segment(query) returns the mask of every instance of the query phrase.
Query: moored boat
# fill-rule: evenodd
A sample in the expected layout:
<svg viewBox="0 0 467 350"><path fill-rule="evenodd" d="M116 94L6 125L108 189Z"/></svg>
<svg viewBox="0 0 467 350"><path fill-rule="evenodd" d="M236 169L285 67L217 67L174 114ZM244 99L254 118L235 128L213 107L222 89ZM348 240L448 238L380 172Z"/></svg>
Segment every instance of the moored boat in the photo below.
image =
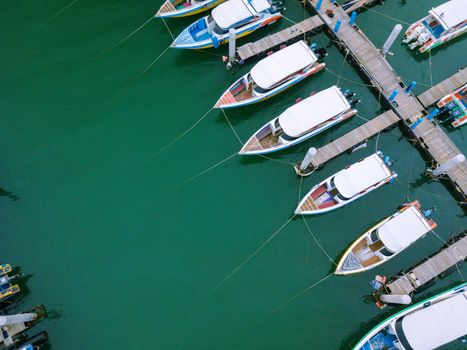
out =
<svg viewBox="0 0 467 350"><path fill-rule="evenodd" d="M356 200L389 182L398 175L389 169L390 162L387 156L385 161L381 152L377 152L349 166L326 179L312 188L304 197L300 202L295 210L295 214L307 215L312 214L319 214L340 208Z"/></svg>
<svg viewBox="0 0 467 350"><path fill-rule="evenodd" d="M211 15L203 17L192 24L183 31L174 41L171 46L172 48L187 49L200 49L216 47L229 41L229 29L235 29L237 38L247 35L258 29L274 23L281 18L280 7L272 4L272 0L228 0L212 10Z"/></svg>
<svg viewBox="0 0 467 350"><path fill-rule="evenodd" d="M314 50L304 41L299 41L276 52L258 62L251 70L228 88L214 106L214 108L232 108L251 104L259 102L271 97L281 92L309 76L319 71L325 67L325 64L318 62L327 55L323 49Z"/></svg>
<svg viewBox="0 0 467 350"><path fill-rule="evenodd" d="M18 276L11 276L7 275L12 271L11 264L0 264L0 303L5 301L20 292L20 288L19 288L18 284L11 283L12 280Z"/></svg>
<svg viewBox="0 0 467 350"><path fill-rule="evenodd" d="M408 350L412 349L421 350L435 349L467 335L467 283L463 283L457 286L402 310L380 323L369 332L355 345L354 350L374 350L393 349Z"/></svg>
<svg viewBox="0 0 467 350"><path fill-rule="evenodd" d="M430 211L422 212L418 201L414 201L406 204L399 210L367 231L352 244L344 254L336 267L335 274L344 275L363 272L380 265L394 257L416 241L421 238L428 232L436 227L436 223L427 217Z"/></svg>
<svg viewBox="0 0 467 350"><path fill-rule="evenodd" d="M161 6L155 15L155 17L166 18L191 16L208 10L216 6L225 1L226 0L206 0L202 1L190 0L166 0Z"/></svg>
<svg viewBox="0 0 467 350"><path fill-rule="evenodd" d="M439 108L444 112L448 112L448 117L442 121L447 122L451 122L452 127L459 127L467 122L467 83L465 85L453 92L445 96L438 101L437 106Z"/></svg>
<svg viewBox="0 0 467 350"><path fill-rule="evenodd" d="M343 92L336 86L332 86L309 97L301 101L290 107L277 117L272 120L262 127L248 140L238 154L245 155L264 154L285 149L312 137L356 114L358 112L351 106L358 101L352 99L352 94L348 92Z"/></svg>
<svg viewBox="0 0 467 350"><path fill-rule="evenodd" d="M465 0L451 0L429 11L429 15L411 25L404 34L404 43L409 43L409 48L412 49L419 47L418 51L422 53L427 52L444 43L466 32L467 32L467 8Z"/></svg>

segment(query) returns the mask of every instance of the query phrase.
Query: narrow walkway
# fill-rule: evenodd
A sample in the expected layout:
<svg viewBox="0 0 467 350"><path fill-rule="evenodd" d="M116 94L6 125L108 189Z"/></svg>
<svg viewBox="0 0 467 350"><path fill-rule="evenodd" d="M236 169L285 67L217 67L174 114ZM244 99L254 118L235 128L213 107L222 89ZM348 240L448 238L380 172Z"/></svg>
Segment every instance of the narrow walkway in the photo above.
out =
<svg viewBox="0 0 467 350"><path fill-rule="evenodd" d="M384 285L382 289L377 292L376 295L386 294L401 295L409 295L433 280L462 261L467 258L467 234L464 232L457 241L451 243L433 256L409 270L409 272L390 278L388 283Z"/></svg>
<svg viewBox="0 0 467 350"><path fill-rule="evenodd" d="M350 18L342 7L337 3L332 4L328 1L323 1L320 9L316 11L333 35L340 41L342 49L352 57L355 62L381 94L391 104L392 108L401 119L405 121L408 126L427 113L424 107L412 94L405 92L405 86L400 78L379 51L359 28L349 24ZM461 152L454 144L443 130L438 127L435 122L424 119L412 132L418 139L419 143L438 164L442 164ZM465 197L467 192L467 161L465 161L446 173L457 190ZM334 29L337 21L341 21L340 29L334 33ZM311 5L316 9L317 0L308 0ZM397 90L397 96L390 102L389 98ZM332 11L333 17L329 17L326 12Z"/></svg>
<svg viewBox="0 0 467 350"><path fill-rule="evenodd" d="M391 110L390 110L376 117L357 128L318 149L316 154L311 163L312 168L318 168L333 158L351 149L357 145L367 140L378 133L400 122L400 118Z"/></svg>
<svg viewBox="0 0 467 350"><path fill-rule="evenodd" d="M459 88L467 82L467 67L465 67L447 79L434 86L417 97L423 106L426 107L433 105L446 95Z"/></svg>
<svg viewBox="0 0 467 350"><path fill-rule="evenodd" d="M319 16L316 15L301 22L297 23L290 27L261 39L255 42L248 43L238 48L236 54L239 59L245 61L256 56L264 55L268 52L279 48L280 45L292 43L301 39L308 34L320 28L324 23ZM363 6L370 5L378 0L358 0L348 8L345 10L349 13Z"/></svg>

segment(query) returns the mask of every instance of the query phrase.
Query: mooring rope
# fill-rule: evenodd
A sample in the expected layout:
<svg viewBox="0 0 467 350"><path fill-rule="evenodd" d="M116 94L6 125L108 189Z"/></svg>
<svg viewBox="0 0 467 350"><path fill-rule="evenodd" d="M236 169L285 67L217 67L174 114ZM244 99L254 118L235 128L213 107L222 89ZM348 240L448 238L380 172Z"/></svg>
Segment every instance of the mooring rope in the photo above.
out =
<svg viewBox="0 0 467 350"><path fill-rule="evenodd" d="M187 179L167 190L163 193L168 193L173 191L186 184L205 174L210 171L224 163L239 154L236 152L220 161L206 169L195 175Z"/></svg>
<svg viewBox="0 0 467 350"><path fill-rule="evenodd" d="M437 238L441 240L444 244L449 245L448 242L447 242L441 237L432 229L429 231L432 232ZM465 280L463 275L459 268L457 262L455 265L457 270L459 273L463 281Z"/></svg>
<svg viewBox="0 0 467 350"><path fill-rule="evenodd" d="M241 145L243 146L244 144L238 134L235 130L229 119L226 114L223 108L221 108L221 110L231 129L234 134L238 140Z"/></svg>
<svg viewBox="0 0 467 350"><path fill-rule="evenodd" d="M293 166L296 165L292 162L285 161L277 159L272 158L264 155L262 154L257 154L257 156L273 161L280 163L285 164L289 166L291 165Z"/></svg>
<svg viewBox="0 0 467 350"><path fill-rule="evenodd" d="M306 217L302 215L303 221L309 233L310 234L317 245L326 256L329 260L334 266L337 266L337 264L330 256L322 246L310 228L305 218Z"/></svg>
<svg viewBox="0 0 467 350"><path fill-rule="evenodd" d="M224 284L242 268L257 254L275 237L294 219L296 215L294 215L290 218L284 223L264 242L241 263L221 281L207 294L211 294L221 287Z"/></svg>
<svg viewBox="0 0 467 350"><path fill-rule="evenodd" d="M135 30L118 42L110 47L106 49L94 56L92 57L95 58L100 57L100 56L117 47L126 41L130 38L140 30L146 26L154 17L152 15L150 18Z"/></svg>
<svg viewBox="0 0 467 350"><path fill-rule="evenodd" d="M354 84L370 87L372 87L376 88L376 86L372 84L367 84L355 81L341 76L340 79L347 81ZM324 67L325 70L337 77L340 75L334 72L326 66L327 67Z"/></svg>
<svg viewBox="0 0 467 350"><path fill-rule="evenodd" d="M429 52L429 69L430 81L431 87L433 87L433 83L432 66L432 60L431 49Z"/></svg>
<svg viewBox="0 0 467 350"><path fill-rule="evenodd" d="M369 11L374 12L382 16L397 22L400 23L402 23L406 25L410 25L412 24L404 21L404 20L393 17L385 14L376 10L370 8L364 5L361 6L361 7Z"/></svg>
<svg viewBox="0 0 467 350"><path fill-rule="evenodd" d="M58 16L65 11L70 7L75 4L75 3L80 0L74 0L60 10L46 20L42 25L42 26L46 24L56 17Z"/></svg>
<svg viewBox="0 0 467 350"><path fill-rule="evenodd" d="M144 162L146 162L152 159L175 143L187 134L193 129L211 112L213 108L211 107L205 114L192 125L176 137L171 141L162 147L158 150L151 156Z"/></svg>
<svg viewBox="0 0 467 350"><path fill-rule="evenodd" d="M298 298L302 295L306 293L313 288L320 284L326 280L330 277L334 275L334 273L329 273L331 274L326 275L316 282L315 282L298 293L277 307L267 314L267 316L271 315L275 313Z"/></svg>
<svg viewBox="0 0 467 350"><path fill-rule="evenodd" d="M336 86L340 87L339 86L339 82L341 78L342 73L344 68L349 51L346 50L346 53L343 60L339 74L337 79Z"/></svg>
<svg viewBox="0 0 467 350"><path fill-rule="evenodd" d="M166 22L164 18L163 17L161 18L170 35L173 41L175 41L175 38L172 32Z"/></svg>
<svg viewBox="0 0 467 350"><path fill-rule="evenodd" d="M142 71L136 78L137 79L139 78L147 72L162 56L169 50L170 46L168 46L157 58Z"/></svg>

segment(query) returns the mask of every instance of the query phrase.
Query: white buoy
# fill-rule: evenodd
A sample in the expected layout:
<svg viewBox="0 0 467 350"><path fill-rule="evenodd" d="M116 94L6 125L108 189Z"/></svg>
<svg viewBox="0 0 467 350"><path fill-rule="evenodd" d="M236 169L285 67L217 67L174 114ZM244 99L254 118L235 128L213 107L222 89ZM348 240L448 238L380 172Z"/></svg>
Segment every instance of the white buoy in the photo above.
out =
<svg viewBox="0 0 467 350"><path fill-rule="evenodd" d="M301 171L305 171L308 167L314 157L317 153L317 149L313 147L311 147L307 152L307 153L300 165L300 169Z"/></svg>
<svg viewBox="0 0 467 350"><path fill-rule="evenodd" d="M408 295L397 295L382 294L379 298L382 302L390 304L400 304L407 305L411 303L412 301L411 297Z"/></svg>
<svg viewBox="0 0 467 350"><path fill-rule="evenodd" d="M462 154L458 154L450 159L445 163L441 165L432 171L433 176L438 176L454 167L455 166L465 161L465 156Z"/></svg>
<svg viewBox="0 0 467 350"><path fill-rule="evenodd" d="M233 63L235 59L236 43L236 31L234 28L230 28L232 29L229 29L229 62Z"/></svg>
<svg viewBox="0 0 467 350"><path fill-rule="evenodd" d="M391 33L387 39L383 46L382 51L383 56L386 56L388 53L392 45L401 31L402 29L402 25L400 24L396 24L393 29Z"/></svg>

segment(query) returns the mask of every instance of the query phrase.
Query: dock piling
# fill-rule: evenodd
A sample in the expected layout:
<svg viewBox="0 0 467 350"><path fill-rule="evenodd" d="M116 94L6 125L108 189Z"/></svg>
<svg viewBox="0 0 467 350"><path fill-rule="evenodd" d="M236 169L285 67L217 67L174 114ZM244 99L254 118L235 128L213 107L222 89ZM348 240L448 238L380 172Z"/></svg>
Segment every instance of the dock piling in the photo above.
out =
<svg viewBox="0 0 467 350"><path fill-rule="evenodd" d="M336 23L333 31L336 33L337 33L340 27L342 22L341 20L337 20L337 21Z"/></svg>
<svg viewBox="0 0 467 350"><path fill-rule="evenodd" d="M317 149L313 147L311 147L308 151L303 161L302 161L300 165L300 169L302 172L306 171L306 170L317 153Z"/></svg>
<svg viewBox="0 0 467 350"><path fill-rule="evenodd" d="M436 177L439 176L449 170L465 161L465 156L462 154L458 154L450 159L445 163L441 165L432 171L432 175Z"/></svg>
<svg viewBox="0 0 467 350"><path fill-rule="evenodd" d="M402 25L400 24L396 24L393 29L383 46L382 51L382 55L385 56L388 54L391 47L402 29Z"/></svg>
<svg viewBox="0 0 467 350"><path fill-rule="evenodd" d="M233 63L235 59L236 45L236 31L234 28L230 28L229 31L229 62L232 63Z"/></svg>
<svg viewBox="0 0 467 350"><path fill-rule="evenodd" d="M356 11L352 11L350 19L349 24L353 26L354 24L355 26L355 24L357 13Z"/></svg>
<svg viewBox="0 0 467 350"><path fill-rule="evenodd" d="M405 90L406 93L409 94L410 94L415 87L416 85L416 81L412 81L407 87Z"/></svg>

